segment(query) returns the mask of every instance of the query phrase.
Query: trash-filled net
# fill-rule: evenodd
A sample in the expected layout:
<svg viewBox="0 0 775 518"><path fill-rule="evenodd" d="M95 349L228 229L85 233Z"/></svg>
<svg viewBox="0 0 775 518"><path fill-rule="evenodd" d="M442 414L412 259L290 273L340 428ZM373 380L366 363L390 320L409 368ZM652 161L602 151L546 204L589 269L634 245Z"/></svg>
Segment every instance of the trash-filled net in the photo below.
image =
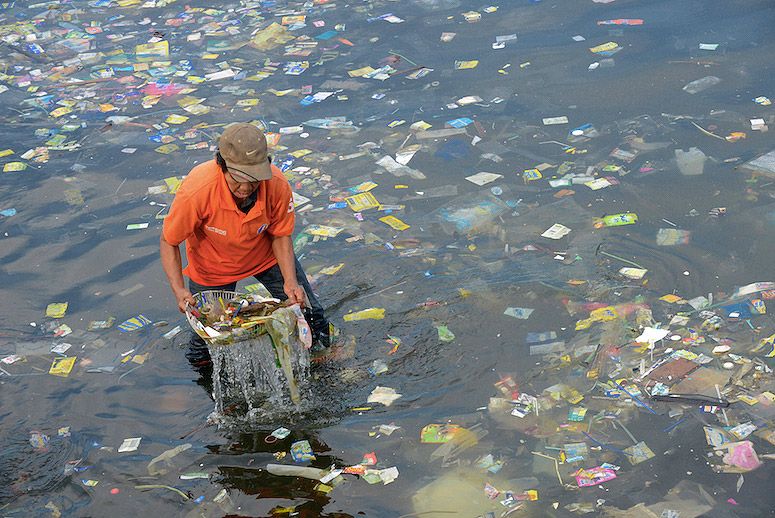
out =
<svg viewBox="0 0 775 518"><path fill-rule="evenodd" d="M276 406L291 403L298 406L309 374L311 333L298 304L289 305L278 300L254 294L242 294L232 291L214 290L194 294L196 305L187 307L186 316L192 328L207 344L213 363L213 393L217 415L224 415L225 409L231 405L246 405L247 414L265 405Z"/></svg>

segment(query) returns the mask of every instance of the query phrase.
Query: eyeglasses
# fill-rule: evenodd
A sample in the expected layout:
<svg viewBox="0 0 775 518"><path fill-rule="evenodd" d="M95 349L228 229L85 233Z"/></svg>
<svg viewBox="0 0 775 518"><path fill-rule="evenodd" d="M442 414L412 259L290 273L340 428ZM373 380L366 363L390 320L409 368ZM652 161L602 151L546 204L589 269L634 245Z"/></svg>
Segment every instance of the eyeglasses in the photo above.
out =
<svg viewBox="0 0 775 518"><path fill-rule="evenodd" d="M232 181L239 184L248 183L252 185L257 184L261 181L256 179L249 174L241 170L231 167L227 167L227 172ZM252 179L251 181L247 181L238 179L232 174L232 170L240 174Z"/></svg>

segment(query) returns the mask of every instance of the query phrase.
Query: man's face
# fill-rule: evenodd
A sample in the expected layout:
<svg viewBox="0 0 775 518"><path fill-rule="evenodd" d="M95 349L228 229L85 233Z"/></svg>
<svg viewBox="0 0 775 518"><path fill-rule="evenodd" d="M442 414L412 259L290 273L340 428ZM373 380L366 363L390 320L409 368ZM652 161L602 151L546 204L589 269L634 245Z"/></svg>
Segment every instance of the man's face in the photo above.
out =
<svg viewBox="0 0 775 518"><path fill-rule="evenodd" d="M251 180L242 173L227 167L225 178L230 191L236 199L243 200L249 197L258 188L260 181Z"/></svg>

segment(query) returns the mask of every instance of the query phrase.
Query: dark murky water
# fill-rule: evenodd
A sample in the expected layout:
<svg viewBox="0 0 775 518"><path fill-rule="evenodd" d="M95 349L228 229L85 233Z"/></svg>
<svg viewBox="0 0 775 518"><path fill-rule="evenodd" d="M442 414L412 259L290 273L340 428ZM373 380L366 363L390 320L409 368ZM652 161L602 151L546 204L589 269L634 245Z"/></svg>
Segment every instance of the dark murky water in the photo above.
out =
<svg viewBox="0 0 775 518"><path fill-rule="evenodd" d="M481 516L570 516L585 508L598 515L637 516L767 516L775 506L770 493L773 403L772 359L755 346L775 330L770 314L736 318L715 305L718 328L700 326L712 315L658 299L673 293L687 300L712 294L711 304L727 301L738 286L775 279L772 268L775 182L739 166L775 148L771 133L751 130L751 118L775 124L773 106L754 103L758 96L775 97L775 9L771 2L522 1L488 5L465 1L403 2L242 2L209 6L202 2L48 2L33 6L1 4L3 149L13 150L0 163L24 162L26 170L0 173L1 210L15 208L15 215L0 216L1 354L22 359L1 365L2 516L124 516L143 510L181 516ZM169 195L147 191L206 159L223 123L255 120L274 132L299 124L307 135L284 133L274 154L278 162L300 150L286 169L296 191L312 200L297 211L297 251L345 345L313 370L311 411L229 431L205 425L214 404L186 360L187 324L176 312L158 258L158 234ZM638 403L605 395L602 382L636 378L669 348L710 356L692 391L713 391L709 371L732 404L725 412L701 413L695 404ZM350 474L329 493L312 480L267 474L267 463L294 463L280 454L300 439L310 440L319 468L354 465L374 451L380 468L398 467L396 482L372 485ZM742 475L713 472L702 426L724 427L753 422L752 442L764 465ZM366 210L360 222L349 208L328 208L365 180L379 184L370 192L411 228L399 232L379 221L385 211ZM479 435L478 445L445 455L420 440L420 430L428 423L456 423ZM254 32L285 16L306 15L306 25L289 32L297 40L262 51L247 44ZM494 384L510 374L523 394L542 396L538 411L519 419ZM407 165L426 177L394 176L374 162L414 143L422 146ZM616 480L580 490L571 473L605 462L620 466ZM89 322L115 316L117 324L140 313L159 325L124 333L115 328L88 331ZM707 156L702 176L683 176L673 150L697 147ZM155 33L169 43L170 55L139 67L135 49ZM634 345L642 327L658 323L681 340L658 342L652 355ZM459 117L473 120L458 136L426 138L409 127L422 119L438 130ZM65 343L77 361L68 377L50 376L51 345ZM549 185L565 173L614 179L606 188ZM579 441L591 448L583 460L560 464L561 486L551 458ZM630 211L639 215L637 225L595 229L594 218ZM615 305L619 318L575 330L592 309ZM556 332L554 352L531 355L531 333ZM349 76L347 71L390 64L394 70L386 81ZM667 246L656 244L660 228L690 231L689 243ZM621 450L643 440L656 456L635 466ZM313 223L345 228L337 238L314 240L302 231ZM378 384L403 394L392 406L366 403ZM345 313L384 307L385 319L344 323ZM505 491L538 490L538 500L503 506ZM544 391L561 382L585 397L575 404ZM684 84L711 75L722 81L694 95L682 91ZM345 116L352 128L325 130L305 121ZM189 448L152 470L146 467L156 455L185 443ZM178 104L186 95L203 99L210 113L189 113ZM302 107L300 90L309 84L312 93L335 92L323 101ZM286 62L307 60L311 66L298 77L282 73ZM45 318L47 304L69 302L64 319ZM476 465L488 453L504 464L496 475ZM557 222L572 230L558 241L540 235ZM481 187L465 179L480 171L503 177ZM622 48L611 56L596 55L588 49L610 41ZM143 437L137 452L117 453L124 438ZM206 74L231 68L237 78L199 82ZM648 269L642 281L619 275L622 266ZM534 309L524 321L503 314L508 306ZM376 359L388 363L388 371L374 378L367 372ZM643 25L600 25L599 20L643 19ZM567 419L573 407L588 408L581 425ZM293 432L275 443L266 437L280 425ZM543 168L543 178L526 183L522 171ZM719 344L730 344L736 357L710 353ZM455 70L455 61L479 60L475 69ZM29 442L33 430L47 435L46 446ZM487 482L502 492L491 501L483 493ZM442 324L456 335L450 343L439 339ZM689 322L668 324L679 311L691 315ZM501 49L492 49L497 36L514 35ZM586 123L597 131L575 136L570 132ZM335 275L317 275L322 268L345 264ZM401 427L389 436L377 429L389 422ZM562 116L569 122L546 126L541 119ZM736 301L770 298L760 290ZM73 333L55 337L59 324L68 324ZM157 151L165 142L179 147L167 155ZM462 14L478 12L482 19L468 24ZM162 336L178 324L184 331L169 339ZM422 67L434 69L422 78L409 78ZM643 501L651 515L630 508ZM294 45L309 57L288 56ZM125 230L135 223L149 223L148 229ZM402 340L393 354L389 335ZM403 23L378 18L390 12Z"/></svg>

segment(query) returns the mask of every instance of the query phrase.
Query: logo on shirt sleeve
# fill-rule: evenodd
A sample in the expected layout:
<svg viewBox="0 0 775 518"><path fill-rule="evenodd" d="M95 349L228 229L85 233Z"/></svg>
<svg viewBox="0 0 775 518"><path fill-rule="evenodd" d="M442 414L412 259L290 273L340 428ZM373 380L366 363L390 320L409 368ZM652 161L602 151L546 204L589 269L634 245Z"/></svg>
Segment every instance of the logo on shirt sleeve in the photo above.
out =
<svg viewBox="0 0 775 518"><path fill-rule="evenodd" d="M267 224L263 224L258 228L257 233L257 235L259 235L265 231L268 227L268 225Z"/></svg>
<svg viewBox="0 0 775 518"><path fill-rule="evenodd" d="M294 211L294 204L293 197L291 197L288 208L287 213L290 213Z"/></svg>

